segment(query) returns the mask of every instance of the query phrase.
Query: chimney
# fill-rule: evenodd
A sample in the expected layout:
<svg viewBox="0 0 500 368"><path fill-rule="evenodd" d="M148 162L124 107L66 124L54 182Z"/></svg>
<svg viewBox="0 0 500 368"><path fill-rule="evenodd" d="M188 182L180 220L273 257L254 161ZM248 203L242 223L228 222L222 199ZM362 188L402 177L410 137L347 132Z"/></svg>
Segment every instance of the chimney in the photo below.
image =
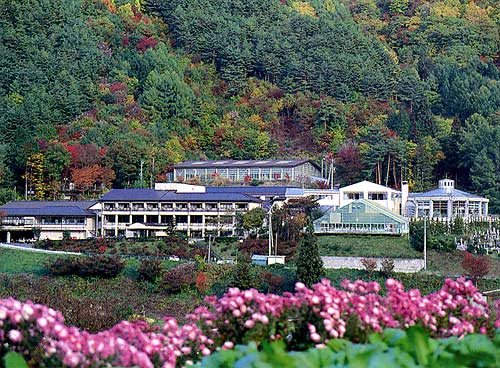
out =
<svg viewBox="0 0 500 368"><path fill-rule="evenodd" d="M406 206L408 198L408 182L406 181L402 181L401 186L401 215L404 216L406 215Z"/></svg>

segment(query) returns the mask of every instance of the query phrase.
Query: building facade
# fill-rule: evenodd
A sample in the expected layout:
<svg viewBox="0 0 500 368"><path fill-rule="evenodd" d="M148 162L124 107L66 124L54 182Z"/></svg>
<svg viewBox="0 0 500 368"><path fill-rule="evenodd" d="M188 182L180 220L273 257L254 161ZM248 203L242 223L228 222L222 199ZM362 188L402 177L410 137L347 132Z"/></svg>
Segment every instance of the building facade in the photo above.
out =
<svg viewBox="0 0 500 368"><path fill-rule="evenodd" d="M174 189L165 190L159 189L113 189L99 199L102 220L101 225L101 235L106 236L123 236L128 237L151 236L166 236L170 230L184 233L191 238L203 238L209 234L220 236L232 236L237 235L238 224L237 215L248 211L261 205L262 201L254 197L238 193L209 193L203 186L194 186L182 185Z"/></svg>
<svg viewBox="0 0 500 368"><path fill-rule="evenodd" d="M377 204L388 209L394 213L401 215L405 215L403 209L408 193L408 186L406 182L402 182L402 190L400 191L367 181L362 181L339 189L339 206L342 207L356 200L364 199L372 201Z"/></svg>
<svg viewBox="0 0 500 368"><path fill-rule="evenodd" d="M315 234L340 234L401 235L408 234L409 229L408 220L401 216L394 213L385 207L378 204L374 200L358 199L350 202L336 209L332 209L313 222Z"/></svg>
<svg viewBox="0 0 500 368"><path fill-rule="evenodd" d="M203 182L209 182L213 181L215 177L219 176L230 182L239 183L254 180L271 182L276 181L302 181L312 178L317 178L322 176L321 168L313 161L308 159L285 159L281 160L224 160L202 161L187 161L174 165L173 172L168 174L169 181L174 182L181 182L196 178Z"/></svg>
<svg viewBox="0 0 500 368"><path fill-rule="evenodd" d="M406 207L406 216L412 218L421 218L425 217L435 219L450 220L456 217L460 217L467 221L476 219L480 219L488 217L488 199L480 196L469 193L456 189L454 180L448 179L443 179L439 181L438 188L427 192L419 193L410 193Z"/></svg>
<svg viewBox="0 0 500 368"><path fill-rule="evenodd" d="M95 205L97 201L12 201L0 207L0 211L2 214L0 232L0 237L2 241L11 242L21 242L41 239L60 240L65 235L78 239L84 239L97 236L98 224L98 218L92 209Z"/></svg>

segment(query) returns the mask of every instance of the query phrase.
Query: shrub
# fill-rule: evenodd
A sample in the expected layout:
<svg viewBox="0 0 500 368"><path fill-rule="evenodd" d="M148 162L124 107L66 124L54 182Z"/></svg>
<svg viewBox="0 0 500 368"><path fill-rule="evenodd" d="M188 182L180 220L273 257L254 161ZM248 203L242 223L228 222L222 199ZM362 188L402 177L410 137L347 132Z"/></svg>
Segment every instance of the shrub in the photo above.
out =
<svg viewBox="0 0 500 368"><path fill-rule="evenodd" d="M163 290L167 293L175 293L179 292L184 288L192 287L195 283L196 267L194 262L187 262L174 267L163 274L161 285Z"/></svg>
<svg viewBox="0 0 500 368"><path fill-rule="evenodd" d="M473 280L475 284L477 284L477 280L487 275L489 272L491 264L488 256L482 256L480 255L476 256L468 252L464 252L463 257L462 263L462 267L467 275Z"/></svg>
<svg viewBox="0 0 500 368"><path fill-rule="evenodd" d="M264 291L274 293L279 293L283 292L284 277L280 275L276 275L270 272L262 272L260 275L260 279L263 280L264 286Z"/></svg>
<svg viewBox="0 0 500 368"><path fill-rule="evenodd" d="M98 255L100 256L78 257L61 257L46 265L50 274L55 276L74 275L85 277L94 276L106 278L116 277L124 269L124 262L118 257Z"/></svg>
<svg viewBox="0 0 500 368"><path fill-rule="evenodd" d="M197 276L196 275L195 284L196 288L200 293L205 294L206 292L209 288L210 287L208 278L205 272L199 272Z"/></svg>
<svg viewBox="0 0 500 368"><path fill-rule="evenodd" d="M376 270L377 266L377 262L375 259L363 258L362 258L360 262L366 271L371 274L372 273Z"/></svg>
<svg viewBox="0 0 500 368"><path fill-rule="evenodd" d="M255 271L248 258L240 257L237 264L231 269L231 273L229 279L229 287L237 287L243 289L258 288L260 281L256 272Z"/></svg>
<svg viewBox="0 0 500 368"><path fill-rule="evenodd" d="M140 263L138 270L139 278L141 280L152 282L156 282L161 275L162 269L162 264L160 260L154 259L142 259Z"/></svg>
<svg viewBox="0 0 500 368"><path fill-rule="evenodd" d="M394 271L395 263L394 265L394 260L390 258L384 258L381 262L381 270L382 274L386 277L389 277L393 275Z"/></svg>
<svg viewBox="0 0 500 368"><path fill-rule="evenodd" d="M447 279L439 291L424 296L417 290L405 291L402 283L389 278L385 284L386 293L381 295L381 285L375 282L343 280L342 289L333 288L327 279L309 289L302 283L296 283L295 292L281 296L231 288L222 298L205 297L206 304L197 308L185 317L186 321L180 326L174 318L166 318L162 327L150 326L146 321L124 322L93 335L66 324L61 313L31 302L23 303L11 298L0 301L0 357L11 351L20 352L32 366L52 367L67 366L89 367L112 366L130 367L185 366L217 350L222 351L253 341L263 352L274 354L272 361L277 366L289 366L286 362L276 363L285 357L284 351L309 349L315 346L330 346L336 351L343 352L335 362L327 348L301 361L317 365L354 365L367 366L371 363L383 366L455 366L450 360L455 352L459 354L458 365L473 366L481 359L481 366L497 366L495 356L499 339L493 328L500 328L500 319L491 316L488 304L470 281ZM279 339L281 346L279 355L271 352L267 342ZM370 342L369 347L352 348L349 337L355 337L360 342ZM228 363L217 359L215 365L235 366L235 354ZM406 355L391 358L390 346L398 352L405 351ZM240 362L243 367L257 360L255 354L250 360ZM428 341L429 337L446 339L438 343ZM435 361L441 353L443 360ZM472 332L481 334L468 337ZM500 309L499 302L493 308Z"/></svg>

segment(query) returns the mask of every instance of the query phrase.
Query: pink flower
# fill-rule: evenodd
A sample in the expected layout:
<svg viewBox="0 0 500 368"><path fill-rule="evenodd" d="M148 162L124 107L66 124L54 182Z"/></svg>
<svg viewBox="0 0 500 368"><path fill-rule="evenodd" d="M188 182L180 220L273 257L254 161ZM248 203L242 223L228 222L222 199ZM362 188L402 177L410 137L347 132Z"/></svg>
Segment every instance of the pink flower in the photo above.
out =
<svg viewBox="0 0 500 368"><path fill-rule="evenodd" d="M18 330L13 329L8 332L8 336L11 341L15 343L19 343L22 339L22 335L20 331Z"/></svg>

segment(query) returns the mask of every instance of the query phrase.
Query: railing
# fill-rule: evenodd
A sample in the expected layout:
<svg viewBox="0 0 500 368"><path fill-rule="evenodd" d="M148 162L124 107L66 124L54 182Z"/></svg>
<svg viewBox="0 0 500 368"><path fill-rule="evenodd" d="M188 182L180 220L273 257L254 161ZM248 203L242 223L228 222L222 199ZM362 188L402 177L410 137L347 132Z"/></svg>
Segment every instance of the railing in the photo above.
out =
<svg viewBox="0 0 500 368"><path fill-rule="evenodd" d="M401 229L391 229L393 230L385 229L372 229L364 228L366 229L360 228L332 228L330 229L315 229L315 233L320 234L376 234L399 235L407 233L409 232L407 230L406 232Z"/></svg>
<svg viewBox="0 0 500 368"><path fill-rule="evenodd" d="M35 222L31 220L27 221L28 220L4 220L0 223L4 226L28 226L35 225Z"/></svg>

